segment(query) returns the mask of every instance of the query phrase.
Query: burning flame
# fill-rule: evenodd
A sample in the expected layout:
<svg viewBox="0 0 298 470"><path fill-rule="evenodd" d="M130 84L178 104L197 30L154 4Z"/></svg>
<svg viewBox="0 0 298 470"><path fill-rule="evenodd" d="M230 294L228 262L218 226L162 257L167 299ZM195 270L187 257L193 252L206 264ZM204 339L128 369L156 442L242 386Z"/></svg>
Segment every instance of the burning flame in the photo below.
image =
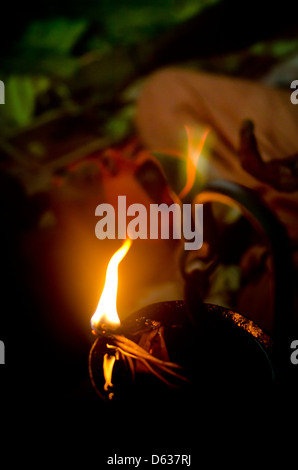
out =
<svg viewBox="0 0 298 470"><path fill-rule="evenodd" d="M105 380L104 389L107 392L109 392L108 397L111 401L113 399L114 393L110 392L110 390L113 386L112 379L113 370L115 363L119 358L118 350L113 353L115 354L109 355L111 354L106 353L103 358L103 371ZM113 346L107 345L107 347L111 347Z"/></svg>
<svg viewBox="0 0 298 470"><path fill-rule="evenodd" d="M107 323L111 325L119 325L120 321L118 316L116 303L117 299L118 275L118 266L127 253L132 243L132 240L128 238L119 249L115 252L110 261L107 268L106 277L103 291L100 298L97 308L91 319L91 325L94 330L101 323Z"/></svg>
<svg viewBox="0 0 298 470"><path fill-rule="evenodd" d="M201 137L198 147L195 146L193 142L193 137L190 128L186 125L185 128L187 135L187 160L186 165L187 165L186 169L187 177L186 185L179 194L179 198L182 199L190 192L193 186L195 179L196 173L196 169L198 162L198 160L201 154L207 137L211 129L206 128Z"/></svg>

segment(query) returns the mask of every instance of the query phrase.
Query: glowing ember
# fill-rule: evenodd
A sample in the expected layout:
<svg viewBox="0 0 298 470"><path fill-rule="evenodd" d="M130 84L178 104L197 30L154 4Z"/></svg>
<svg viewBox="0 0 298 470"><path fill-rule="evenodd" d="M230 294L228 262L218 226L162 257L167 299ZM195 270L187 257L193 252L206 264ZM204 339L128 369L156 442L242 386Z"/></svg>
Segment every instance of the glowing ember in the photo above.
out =
<svg viewBox="0 0 298 470"><path fill-rule="evenodd" d="M103 367L104 375L105 379L104 390L108 392L109 388L113 386L112 381L112 373L115 361L116 361L116 357L113 355L105 354L104 356Z"/></svg>
<svg viewBox="0 0 298 470"><path fill-rule="evenodd" d="M108 324L112 326L120 325L120 321L118 316L116 303L117 299L118 275L118 266L127 253L132 243L131 239L127 239L119 249L115 253L112 257L108 265L104 288L96 310L91 319L91 327L96 330L100 323Z"/></svg>
<svg viewBox="0 0 298 470"><path fill-rule="evenodd" d="M103 360L103 371L105 380L104 389L108 393L113 386L112 379L113 370L115 362L115 361L119 359L119 355L117 350L115 353L111 355L107 353L104 355ZM111 401L114 395L111 391L108 396ZM109 348L113 348L113 346L109 345L106 346Z"/></svg>

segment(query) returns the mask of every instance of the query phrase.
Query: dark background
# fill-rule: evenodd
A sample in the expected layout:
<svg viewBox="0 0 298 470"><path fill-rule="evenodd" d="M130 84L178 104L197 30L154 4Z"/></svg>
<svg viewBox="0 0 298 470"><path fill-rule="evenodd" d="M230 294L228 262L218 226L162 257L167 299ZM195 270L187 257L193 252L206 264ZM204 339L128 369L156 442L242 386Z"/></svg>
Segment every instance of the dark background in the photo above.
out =
<svg viewBox="0 0 298 470"><path fill-rule="evenodd" d="M101 405L90 387L86 365L93 338L87 334L87 318L84 332L80 330L80 322L68 327L67 320L71 315L61 297L57 279L51 276L51 267L45 262L46 279L51 279L53 297L47 302L45 285L40 295L36 295L39 283L32 285L32 278L39 277L35 262L24 255L24 242L33 230L38 240L38 222L51 203L47 186L39 179L39 190L35 191L36 174L53 162L58 162L52 174L68 181L67 167L73 162L62 160L69 149L81 148L80 158L84 158L86 142L99 136L106 139L99 149L120 144L134 133L129 113L118 113L126 109L119 97L123 88L163 65L184 63L210 71L257 79L297 51L298 38L295 31L297 16L292 9L292 2L219 1L209 2L168 0L154 4L142 1L90 1L65 3L56 1L18 5L13 2L1 6L0 48L1 52L0 75L6 86L6 104L1 107L0 207L1 221L1 279L0 336L6 346L6 363L0 370L2 399L1 403L15 423L22 421L22 437L26 435L26 427L34 417L36 430L59 425L90 417L94 427L102 430L108 422L108 431L103 435L113 436L118 426L125 434L125 426L117 414L113 416ZM53 110L52 126L61 126L61 111L68 107L69 100L79 108L77 127L82 133L81 140L77 141L71 131L74 127L73 117L67 114L57 143L46 131L44 139L36 122ZM146 428L152 407L158 417L158 404L144 404L139 425ZM88 67L82 58L95 56L108 61ZM134 57L135 69L126 71L122 58ZM62 324L60 329L48 319L52 308ZM109 67L117 71L112 74L116 81L103 78L103 71L109 71ZM86 420L84 424L88 437L94 441L94 433L90 431L90 421ZM36 245L36 257L39 261L43 251ZM53 239L64 236L59 226ZM51 148L50 156L43 157L43 149ZM39 143L40 147L28 146L31 141ZM50 254L53 241L50 236L48 248ZM155 426L160 429L159 417ZM66 152L60 142L68 146Z"/></svg>

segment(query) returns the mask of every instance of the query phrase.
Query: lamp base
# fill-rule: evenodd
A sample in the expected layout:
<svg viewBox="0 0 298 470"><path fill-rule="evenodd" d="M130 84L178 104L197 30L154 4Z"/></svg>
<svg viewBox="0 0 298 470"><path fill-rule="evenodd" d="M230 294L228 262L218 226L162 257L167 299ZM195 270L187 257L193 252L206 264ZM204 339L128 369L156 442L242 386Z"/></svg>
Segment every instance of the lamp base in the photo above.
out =
<svg viewBox="0 0 298 470"><path fill-rule="evenodd" d="M210 321L203 331L188 320L185 303L181 301L169 301L150 305L132 314L122 325L126 337L136 342L139 340L138 331L144 333L144 325L148 326L148 332L155 328L162 328L166 351L170 361L180 366L179 372L186 380L174 379L169 385L169 380L162 380L145 368L138 367L138 360L134 359L135 367L133 374L129 362L121 359L115 362L112 378L113 386L113 401L137 403L152 400L169 405L181 401L195 402L199 399L205 399L215 394L232 393L238 396L249 393L260 394L272 387L274 380L274 369L271 358L272 342L270 337L253 322L236 312L217 306L205 304L206 312ZM111 390L104 390L105 380L102 367L104 355L111 351L106 346L112 342L112 336L107 337L98 337L90 353L90 372L94 386L102 399L109 399ZM168 379L167 373L162 377Z"/></svg>

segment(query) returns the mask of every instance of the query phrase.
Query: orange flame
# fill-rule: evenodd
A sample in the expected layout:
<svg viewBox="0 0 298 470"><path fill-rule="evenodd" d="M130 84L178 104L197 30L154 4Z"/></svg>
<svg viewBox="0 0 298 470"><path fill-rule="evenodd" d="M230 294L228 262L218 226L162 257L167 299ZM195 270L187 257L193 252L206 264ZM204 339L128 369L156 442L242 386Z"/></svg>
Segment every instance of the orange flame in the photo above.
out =
<svg viewBox="0 0 298 470"><path fill-rule="evenodd" d="M116 326L120 324L120 320L118 316L116 303L117 299L118 277L118 268L119 264L125 256L130 248L132 243L132 240L128 238L119 249L115 252L110 261L107 268L105 283L97 308L91 319L91 325L93 329L96 329L100 323L104 323Z"/></svg>
<svg viewBox="0 0 298 470"><path fill-rule="evenodd" d="M195 179L196 173L196 169L198 162L198 160L201 154L207 137L211 129L206 128L202 136L199 144L197 148L194 147L192 136L189 126L185 126L186 131L187 135L187 154L186 171L187 179L186 184L179 194L179 198L182 199L190 192L193 186Z"/></svg>

